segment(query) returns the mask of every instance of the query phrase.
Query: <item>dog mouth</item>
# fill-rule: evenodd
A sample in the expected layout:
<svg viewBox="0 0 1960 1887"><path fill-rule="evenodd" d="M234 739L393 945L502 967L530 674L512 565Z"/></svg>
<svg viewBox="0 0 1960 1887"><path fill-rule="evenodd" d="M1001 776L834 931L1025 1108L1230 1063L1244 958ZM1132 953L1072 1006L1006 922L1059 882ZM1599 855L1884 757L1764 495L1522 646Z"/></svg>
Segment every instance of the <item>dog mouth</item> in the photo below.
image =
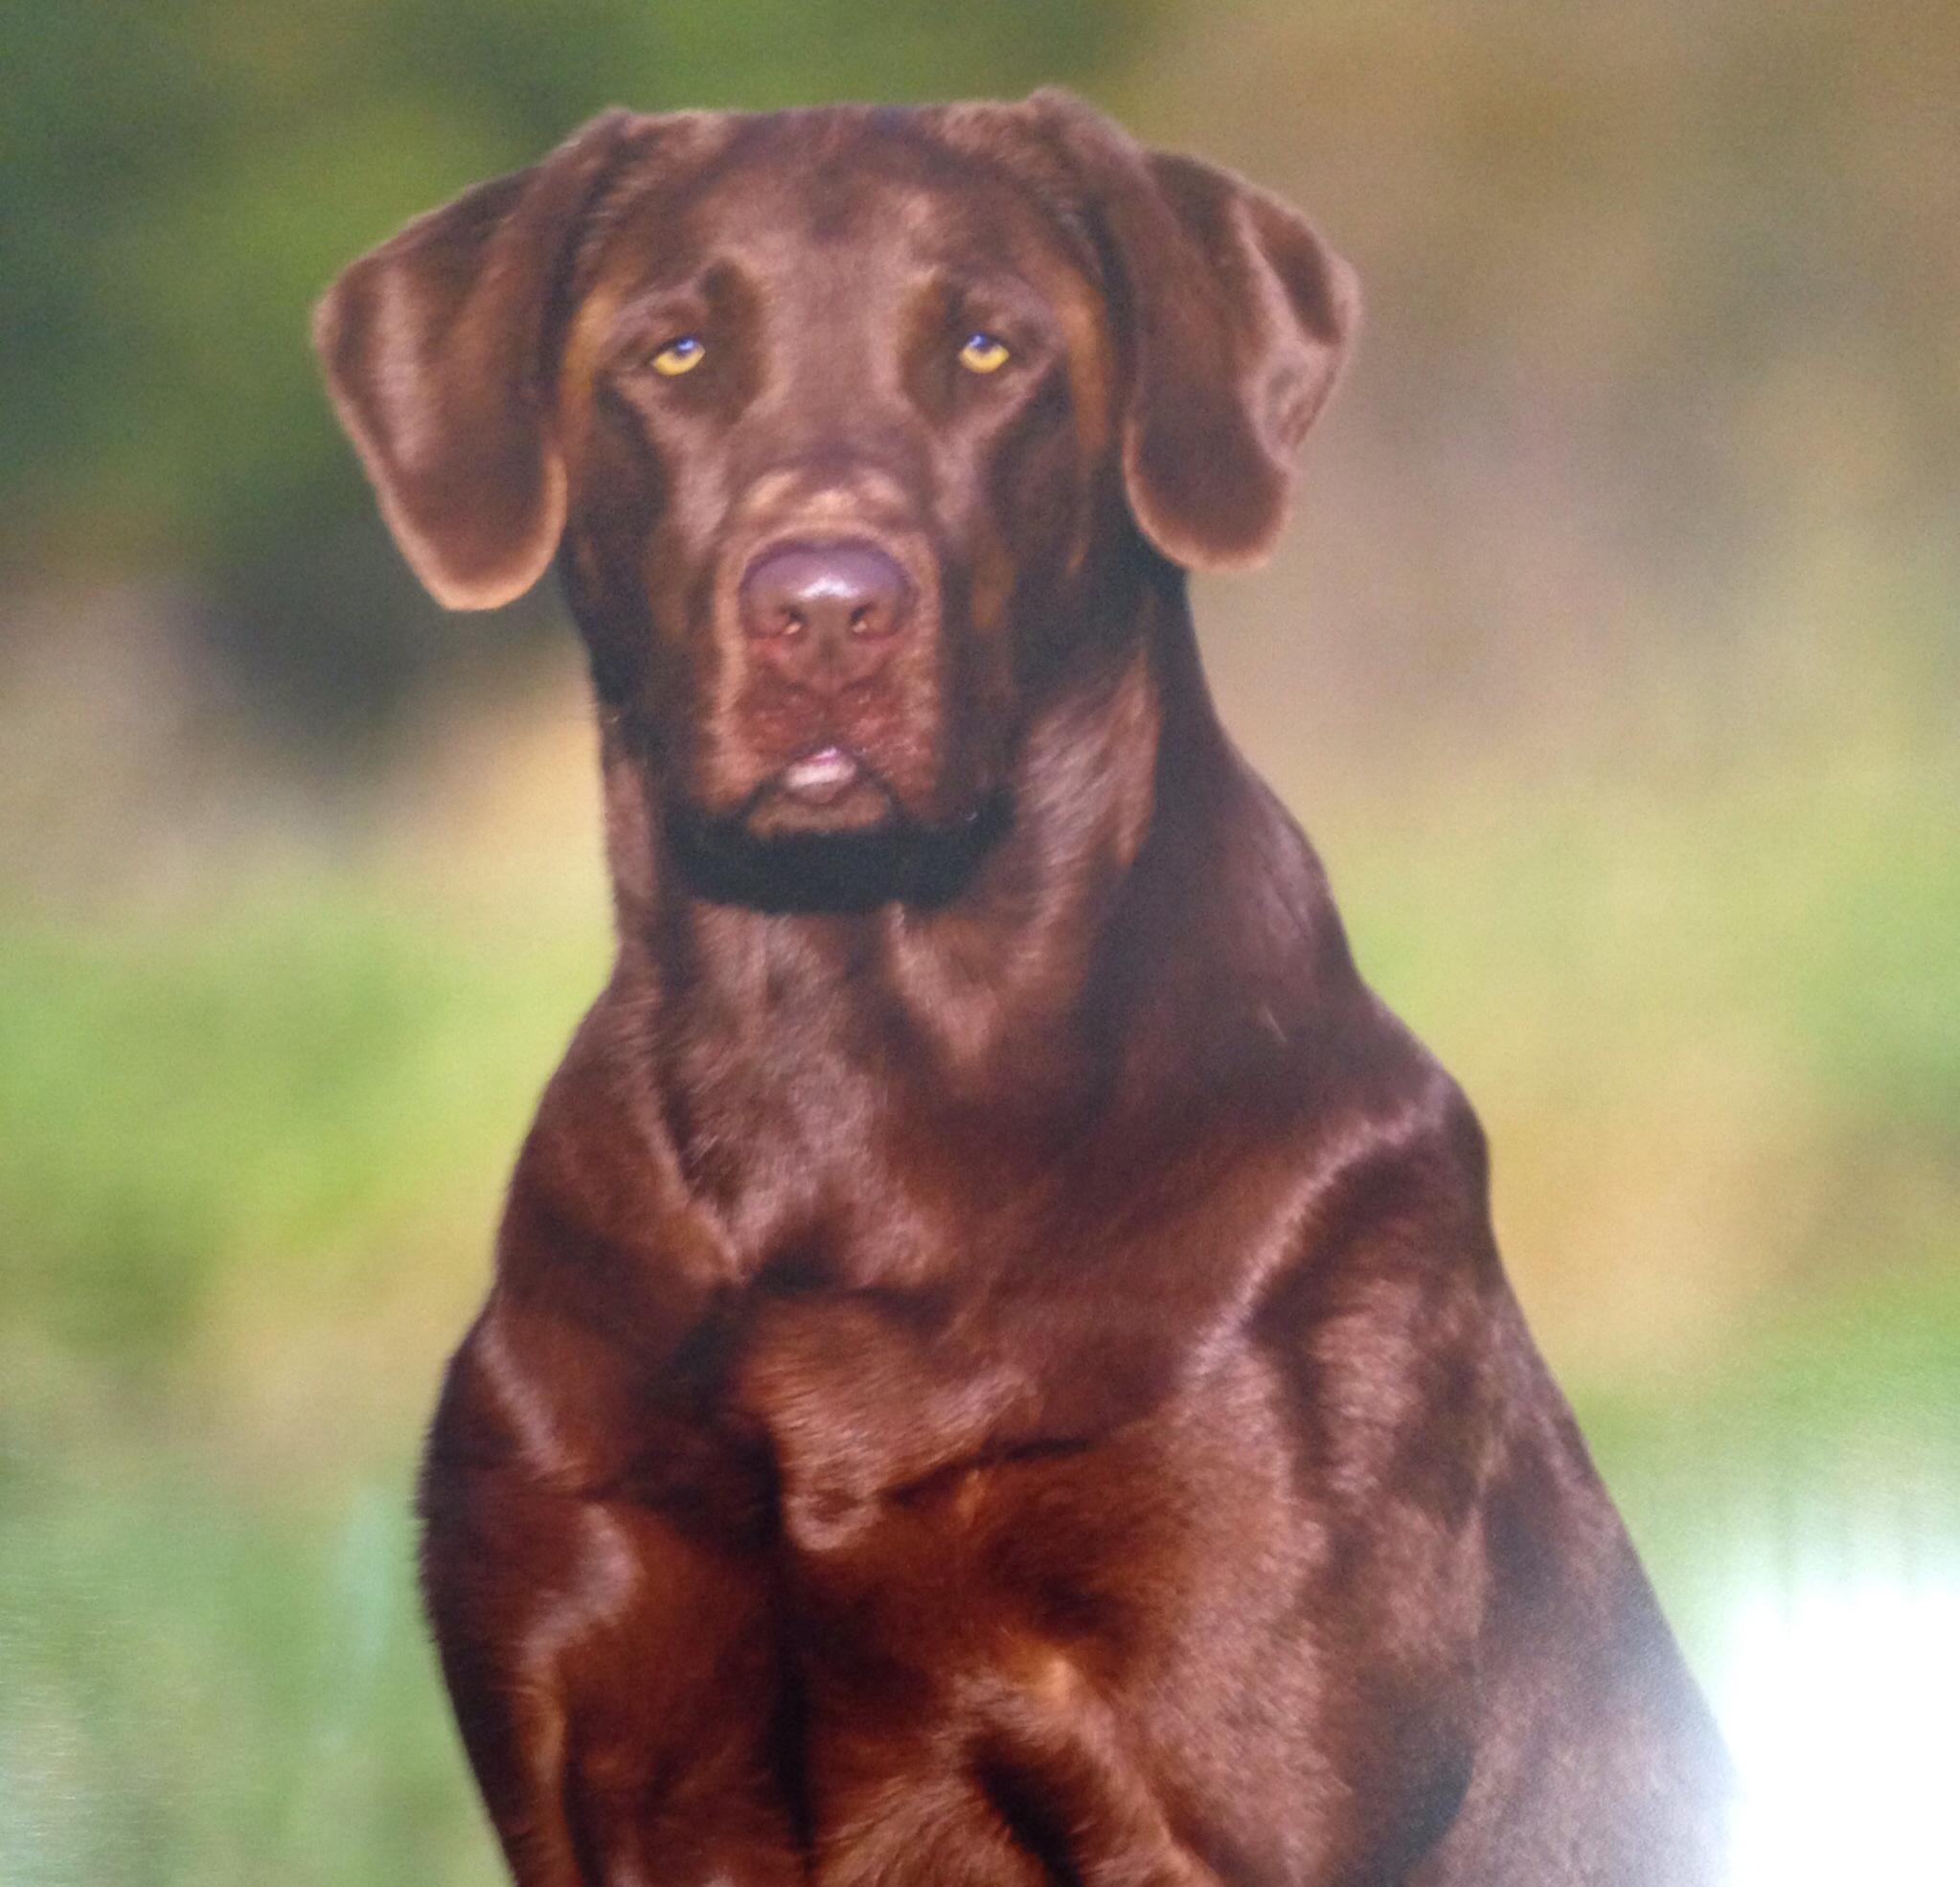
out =
<svg viewBox="0 0 1960 1887"><path fill-rule="evenodd" d="M867 778L869 770L858 757L835 743L825 743L789 763L777 774L771 784L797 802L810 807L826 807L834 803Z"/></svg>
<svg viewBox="0 0 1960 1887"><path fill-rule="evenodd" d="M874 831L905 823L906 813L900 795L874 763L858 750L828 737L777 768L751 790L737 812L733 824L755 839Z"/></svg>

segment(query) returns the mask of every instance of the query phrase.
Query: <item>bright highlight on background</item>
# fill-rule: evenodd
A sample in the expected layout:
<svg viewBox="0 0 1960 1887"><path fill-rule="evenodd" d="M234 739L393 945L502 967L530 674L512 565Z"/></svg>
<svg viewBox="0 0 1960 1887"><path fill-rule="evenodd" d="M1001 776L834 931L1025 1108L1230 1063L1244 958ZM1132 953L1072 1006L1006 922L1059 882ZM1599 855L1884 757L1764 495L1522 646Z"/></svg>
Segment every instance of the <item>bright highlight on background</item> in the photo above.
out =
<svg viewBox="0 0 1960 1887"><path fill-rule="evenodd" d="M1804 1584L1787 1595L1756 1601L1737 1620L1716 1699L1744 1791L1737 1823L1733 1887L1948 1887L1960 1878L1960 1834L1955 1829L1953 1792L1960 1780L1960 1580L1865 1577L1843 1583Z"/></svg>

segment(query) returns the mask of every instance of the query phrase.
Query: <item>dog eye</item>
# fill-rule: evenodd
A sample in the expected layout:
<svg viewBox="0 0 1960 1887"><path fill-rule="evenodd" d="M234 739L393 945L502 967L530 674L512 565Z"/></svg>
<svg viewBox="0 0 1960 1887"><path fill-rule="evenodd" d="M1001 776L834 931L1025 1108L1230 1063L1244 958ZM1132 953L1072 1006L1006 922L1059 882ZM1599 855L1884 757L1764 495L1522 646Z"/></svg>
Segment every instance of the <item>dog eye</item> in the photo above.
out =
<svg viewBox="0 0 1960 1887"><path fill-rule="evenodd" d="M994 373L1010 359L1011 352L1006 345L993 335L983 332L975 332L968 337L960 351L959 359L962 366L973 373L987 375Z"/></svg>
<svg viewBox="0 0 1960 1887"><path fill-rule="evenodd" d="M653 354L650 363L656 373L671 377L685 375L700 364L705 355L705 345L697 336L684 335L670 342Z"/></svg>

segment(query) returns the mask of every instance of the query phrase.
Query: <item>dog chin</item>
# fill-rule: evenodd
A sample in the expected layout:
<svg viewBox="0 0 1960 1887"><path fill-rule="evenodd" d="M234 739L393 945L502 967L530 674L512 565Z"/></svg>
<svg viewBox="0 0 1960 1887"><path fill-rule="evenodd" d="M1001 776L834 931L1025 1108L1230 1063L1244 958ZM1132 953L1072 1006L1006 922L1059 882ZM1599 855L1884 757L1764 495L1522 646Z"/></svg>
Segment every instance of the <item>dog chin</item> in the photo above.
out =
<svg viewBox="0 0 1960 1887"><path fill-rule="evenodd" d="M1000 792L948 824L922 824L882 785L868 778L819 806L780 791L761 790L737 811L717 814L699 807L676 807L667 826L674 861L691 891L711 900L785 913L861 913L891 902L936 909L960 894L1012 820L1008 797Z"/></svg>

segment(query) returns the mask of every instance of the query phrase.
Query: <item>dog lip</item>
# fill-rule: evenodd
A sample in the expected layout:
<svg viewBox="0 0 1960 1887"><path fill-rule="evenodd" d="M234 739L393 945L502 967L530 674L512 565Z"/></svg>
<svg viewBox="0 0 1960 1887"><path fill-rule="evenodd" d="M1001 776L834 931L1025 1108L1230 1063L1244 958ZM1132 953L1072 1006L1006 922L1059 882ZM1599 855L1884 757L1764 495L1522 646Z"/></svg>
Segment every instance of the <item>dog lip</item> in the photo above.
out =
<svg viewBox="0 0 1960 1887"><path fill-rule="evenodd" d="M783 769L778 778L783 790L807 803L824 805L833 801L864 776L865 768L855 757L835 744L827 744L801 757Z"/></svg>

